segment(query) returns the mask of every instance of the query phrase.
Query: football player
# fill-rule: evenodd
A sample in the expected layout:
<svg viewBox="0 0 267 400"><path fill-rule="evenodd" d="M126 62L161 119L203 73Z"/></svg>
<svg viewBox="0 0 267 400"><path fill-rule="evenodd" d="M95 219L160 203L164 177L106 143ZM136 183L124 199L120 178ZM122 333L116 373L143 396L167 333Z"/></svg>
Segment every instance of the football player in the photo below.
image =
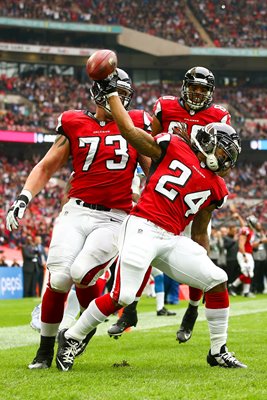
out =
<svg viewBox="0 0 267 400"><path fill-rule="evenodd" d="M231 117L228 111L220 105L214 104L212 102L215 85L215 79L213 73L205 67L196 66L190 69L185 74L182 85L180 98L173 96L164 96L159 98L156 102L153 108L153 118L152 127L153 135L163 132L168 132L170 133L183 132L193 137L200 128L212 122L218 122L230 124ZM191 338L194 325L198 315L198 306L202 296L201 289L189 287L189 304L176 335L178 342L183 343L187 341ZM116 337L129 327L133 326L133 322L137 320L136 311L137 302L135 304L125 308L122 315L108 332L112 336L116 331ZM191 225L190 223L183 234L191 236L190 229Z"/></svg>
<svg viewBox="0 0 267 400"><path fill-rule="evenodd" d="M77 351L84 337L111 314L123 306L131 304L134 300L150 264L158 268L177 281L196 287L205 292L205 306L206 316L209 326L211 347L207 357L208 364L212 366L221 366L227 368L247 368L226 347L229 310L229 300L227 288L227 274L213 263L207 254L208 244L208 236L207 229L213 209L222 207L228 194L225 182L219 175L225 176L235 164L241 150L239 136L234 129L224 123L212 123L198 130L194 137L172 135L168 133L153 137L141 129L134 126L133 122L124 109L118 96L116 81L116 76L100 83L109 101L112 113L124 138L142 154L151 157L152 163L149 173L149 179L137 204L123 223L120 235L117 273L112 292L93 300L73 327L66 331L61 332L56 360L59 370L67 371L72 368ZM186 226L192 220L192 239L181 235Z"/></svg>
<svg viewBox="0 0 267 400"><path fill-rule="evenodd" d="M50 367L53 359L55 339L64 311L64 303L74 281L76 288L76 293L81 306L86 309L91 299L100 296L98 279L117 257L118 249L117 240L121 224L132 208L132 196L131 185L138 160L145 172L150 161L141 155L122 137L110 111L109 105L98 84L94 82L90 91L96 104L96 112L92 113L86 110L72 110L64 112L59 116L56 131L58 135L55 142L45 156L33 169L27 179L23 189L7 213L6 224L8 230L17 229L31 200L45 185L54 173L71 158L74 172L68 196L69 200L64 206L54 226L47 262L49 273L49 281L42 299L40 345L35 357L28 367L32 369L42 369ZM118 92L125 110L129 109L133 93L131 81L126 71L118 69ZM127 111L135 125L147 131L151 131L151 117L142 110Z"/></svg>
<svg viewBox="0 0 267 400"><path fill-rule="evenodd" d="M253 257L253 243L255 235L255 231L260 231L260 225L258 220L255 215L251 215L246 218L245 226L241 225L238 242L239 247L237 255L237 260L240 267L241 273L229 286L229 294L236 297L237 288L241 285L243 285L243 289L242 294L246 297L255 297L255 295L250 292L251 282L254 275L254 267L255 263Z"/></svg>

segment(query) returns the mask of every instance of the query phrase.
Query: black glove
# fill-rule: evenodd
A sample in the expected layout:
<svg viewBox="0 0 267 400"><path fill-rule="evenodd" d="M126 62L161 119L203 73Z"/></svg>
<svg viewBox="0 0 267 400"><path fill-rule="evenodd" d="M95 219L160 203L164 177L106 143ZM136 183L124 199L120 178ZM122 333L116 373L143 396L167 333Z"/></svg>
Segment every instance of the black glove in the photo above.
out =
<svg viewBox="0 0 267 400"><path fill-rule="evenodd" d="M104 80L96 81L97 84L100 90L100 95L103 96L109 97L115 93L117 93L117 87L118 75L119 74L115 73L111 75Z"/></svg>

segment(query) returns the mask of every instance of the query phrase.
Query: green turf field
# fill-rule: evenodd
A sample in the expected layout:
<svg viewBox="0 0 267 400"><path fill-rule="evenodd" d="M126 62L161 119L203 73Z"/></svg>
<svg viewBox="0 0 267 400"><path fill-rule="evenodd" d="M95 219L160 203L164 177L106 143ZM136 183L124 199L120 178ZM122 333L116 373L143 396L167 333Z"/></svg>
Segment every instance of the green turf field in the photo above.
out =
<svg viewBox="0 0 267 400"><path fill-rule="evenodd" d="M208 327L204 317L203 305L192 338L187 344L179 344L175 339L175 333L187 303L183 301L178 305L169 307L177 312L177 317L157 317L155 313L155 299L143 297L139 305L139 322L137 327L126 333L118 340L110 339L106 333L107 327L116 320L114 316L100 327L84 355L76 359L72 372L58 372L54 362L50 370L28 370L27 365L34 357L39 341L38 334L29 327L30 311L38 304L38 299L0 300L0 400L7 400L138 400L222 400L226 399L237 400L249 399L254 400L267 400L267 295L257 295L256 299L231 298L231 312L228 345L230 351L234 351L239 359L248 365L248 369L233 370L207 366L206 357L209 347ZM127 361L129 366L119 366L123 360Z"/></svg>

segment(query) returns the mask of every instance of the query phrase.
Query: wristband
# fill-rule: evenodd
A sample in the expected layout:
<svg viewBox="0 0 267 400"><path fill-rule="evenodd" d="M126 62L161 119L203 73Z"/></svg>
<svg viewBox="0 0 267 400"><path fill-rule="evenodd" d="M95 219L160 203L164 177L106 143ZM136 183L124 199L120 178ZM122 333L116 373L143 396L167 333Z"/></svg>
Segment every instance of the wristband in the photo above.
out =
<svg viewBox="0 0 267 400"><path fill-rule="evenodd" d="M114 96L119 96L117 91L115 91L106 95L107 98Z"/></svg>
<svg viewBox="0 0 267 400"><path fill-rule="evenodd" d="M25 189L23 189L19 196L19 197L22 196L23 196L23 197L22 201L23 200L27 203L25 204L27 204L31 201L33 196L32 195L30 191ZM25 201L25 197L26 197L26 201Z"/></svg>

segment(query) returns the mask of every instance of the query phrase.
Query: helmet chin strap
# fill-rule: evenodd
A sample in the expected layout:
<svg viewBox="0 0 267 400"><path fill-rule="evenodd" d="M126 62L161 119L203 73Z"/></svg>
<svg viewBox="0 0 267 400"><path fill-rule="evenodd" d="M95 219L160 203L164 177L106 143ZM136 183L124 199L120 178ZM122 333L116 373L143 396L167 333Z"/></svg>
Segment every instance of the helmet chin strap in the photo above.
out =
<svg viewBox="0 0 267 400"><path fill-rule="evenodd" d="M194 136L194 141L197 147L202 154L206 156L206 164L209 169L213 171L217 171L219 168L219 163L216 156L215 155L216 146L217 142L217 136L215 139L215 143L212 153L208 154L203 150L200 144L196 138Z"/></svg>
<svg viewBox="0 0 267 400"><path fill-rule="evenodd" d="M209 169L213 171L217 171L219 167L218 161L215 155L216 154L205 154L204 152L204 155L206 155L206 164Z"/></svg>

